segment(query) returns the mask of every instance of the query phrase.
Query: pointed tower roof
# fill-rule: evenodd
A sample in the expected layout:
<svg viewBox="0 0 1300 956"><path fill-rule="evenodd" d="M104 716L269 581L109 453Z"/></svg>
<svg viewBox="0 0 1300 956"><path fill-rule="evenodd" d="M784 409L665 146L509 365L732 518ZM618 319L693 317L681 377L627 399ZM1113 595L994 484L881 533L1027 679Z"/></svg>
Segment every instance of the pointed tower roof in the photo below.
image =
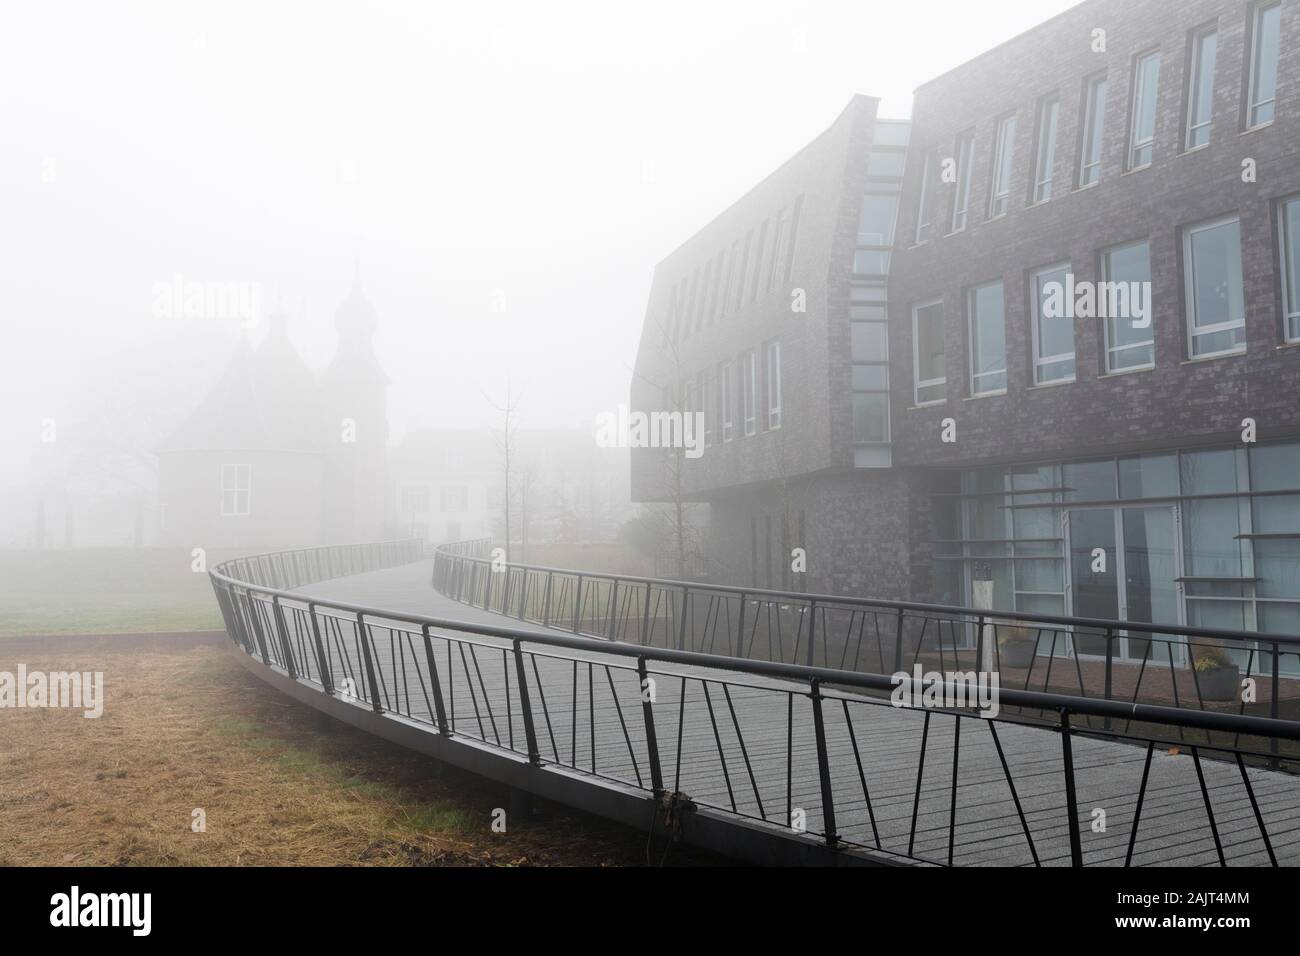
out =
<svg viewBox="0 0 1300 956"><path fill-rule="evenodd" d="M389 381L374 352L373 336L378 324L377 313L362 289L358 264L355 268L352 287L335 312L335 326L338 337L337 351L322 377L327 380L386 385Z"/></svg>

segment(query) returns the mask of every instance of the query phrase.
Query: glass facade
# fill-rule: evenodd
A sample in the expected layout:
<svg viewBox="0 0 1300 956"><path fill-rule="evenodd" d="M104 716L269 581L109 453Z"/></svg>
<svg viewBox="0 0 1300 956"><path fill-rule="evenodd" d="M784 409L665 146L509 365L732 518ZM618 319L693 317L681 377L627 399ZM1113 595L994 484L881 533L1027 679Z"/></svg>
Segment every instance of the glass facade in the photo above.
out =
<svg viewBox="0 0 1300 956"><path fill-rule="evenodd" d="M938 476L933 503L936 602L970 605L970 576L976 562L987 563L993 573L995 609L1290 634L1300 633L1300 441L1281 443L1175 451L1046 464L947 472ZM1138 661L1147 653L1148 642L1125 636L1117 654ZM1279 662L1284 674L1300 676L1295 654ZM1272 665L1255 655L1255 672ZM1097 567L1097 548L1107 556L1103 567ZM1101 653L1080 643L1079 653Z"/></svg>

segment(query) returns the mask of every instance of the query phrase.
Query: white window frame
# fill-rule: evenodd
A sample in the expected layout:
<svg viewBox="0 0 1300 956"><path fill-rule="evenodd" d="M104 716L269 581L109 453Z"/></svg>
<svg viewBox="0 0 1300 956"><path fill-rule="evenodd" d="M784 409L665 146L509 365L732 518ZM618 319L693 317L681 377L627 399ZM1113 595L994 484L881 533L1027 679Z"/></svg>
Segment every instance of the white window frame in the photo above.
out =
<svg viewBox="0 0 1300 956"><path fill-rule="evenodd" d="M970 390L972 397L1004 394L1007 390L1009 369L1006 354L1006 312L1005 285L1001 279L971 287L967 290L965 307L968 340L967 345L970 382ZM976 372L976 323L977 315L974 307L977 293L981 290L996 285L1001 285L1003 294L1003 314L1001 318L1003 326L1003 364L1002 369L979 373ZM993 389L982 389L978 387L978 378L1001 375L1003 379L1003 385Z"/></svg>
<svg viewBox="0 0 1300 956"><path fill-rule="evenodd" d="M743 353L741 360L742 390L742 409L743 427L745 437L751 437L757 434L757 363L755 350L750 349Z"/></svg>
<svg viewBox="0 0 1300 956"><path fill-rule="evenodd" d="M1040 102L1038 118L1033 199L1034 204L1050 201L1052 195L1056 146L1058 136L1060 99L1059 95L1053 94L1046 97Z"/></svg>
<svg viewBox="0 0 1300 956"><path fill-rule="evenodd" d="M764 347L765 370L767 389L767 429L774 430L781 426L782 413L781 376L781 353L779 340L770 340Z"/></svg>
<svg viewBox="0 0 1300 956"><path fill-rule="evenodd" d="M1033 385L1053 385L1074 382L1077 378L1077 344L1074 337L1073 317L1070 318L1071 327L1072 347L1070 352L1044 356L1040 354L1041 326L1044 317L1041 312L1042 301L1039 292L1039 278L1054 272L1063 272L1068 276L1071 272L1071 265L1067 260L1033 270L1030 274L1030 301ZM1063 362L1067 360L1073 364L1074 369L1071 375L1047 379L1041 377L1043 367ZM1072 310L1073 302L1066 301L1066 308Z"/></svg>
<svg viewBox="0 0 1300 956"><path fill-rule="evenodd" d="M735 380L734 363L729 361L722 363L721 370L722 439L725 444L735 439L734 417L735 389Z"/></svg>
<svg viewBox="0 0 1300 956"><path fill-rule="evenodd" d="M988 219L996 219L1006 215L1009 209L1010 189L1010 181L1014 160L1014 139L1017 127L1016 116L1013 112L998 119L990 181L990 194L988 210Z"/></svg>
<svg viewBox="0 0 1300 956"><path fill-rule="evenodd" d="M1084 188L1100 181L1102 163L1107 100L1109 96L1109 80L1105 74L1091 77L1086 83L1085 94L1084 124L1081 131L1080 144L1079 188ZM1089 178L1091 170L1096 170L1096 178ZM1089 158L1094 151L1096 159ZM1096 127L1096 135L1094 140L1094 127Z"/></svg>
<svg viewBox="0 0 1300 956"><path fill-rule="evenodd" d="M1192 33L1190 65L1188 79L1187 113L1185 125L1184 150L1190 150L1209 146L1213 120L1214 73L1217 68L1217 26L1210 25ZM1202 105L1198 97L1200 89L1201 72L1204 67L1204 44L1212 38L1215 44L1214 63L1210 65L1209 111L1207 118L1199 122L1195 119L1198 108ZM1201 129L1206 129L1206 140L1203 144L1193 142L1194 138Z"/></svg>
<svg viewBox="0 0 1300 956"><path fill-rule="evenodd" d="M958 165L956 189L954 196L951 224L951 233L959 233L967 228L969 216L969 203L973 170L974 142L974 131L966 131L959 135L957 143L956 160Z"/></svg>
<svg viewBox="0 0 1300 956"><path fill-rule="evenodd" d="M1129 147L1128 154L1128 171L1142 170L1154 163L1155 134L1159 118L1158 105L1160 62L1161 58L1159 49L1152 49L1135 57L1134 62L1130 111ZM1155 60L1155 78L1151 90L1153 119L1151 136L1138 140L1139 111L1142 100L1148 91L1143 66L1151 60ZM1138 162L1138 152L1143 149L1149 149L1151 158L1143 162Z"/></svg>
<svg viewBox="0 0 1300 956"><path fill-rule="evenodd" d="M1154 318L1151 300L1144 303L1148 312L1150 341L1120 346L1113 345L1112 324L1117 318L1109 315L1104 317L1102 324L1106 374L1120 374L1153 369L1155 365L1155 349ZM1099 271L1103 282L1113 281L1110 272L1110 254L1139 245L1147 246L1148 275L1151 271L1150 260L1150 240L1145 238L1109 245L1101 251ZM1152 360L1148 363L1118 368L1114 366L1112 360L1116 353L1149 346L1151 350Z"/></svg>
<svg viewBox="0 0 1300 956"><path fill-rule="evenodd" d="M1270 3L1262 2L1255 5L1252 10L1250 52L1247 64L1248 95L1246 105L1246 131L1269 126L1276 119L1276 100L1277 72L1282 50L1281 30L1282 26L1279 11L1278 42L1278 59L1272 63L1274 78L1274 96L1267 100L1257 101L1257 88L1261 27L1264 14L1275 8L1280 10L1281 1ZM1273 108L1273 114L1269 119L1261 121L1255 120L1257 110L1267 104Z"/></svg>
<svg viewBox="0 0 1300 956"><path fill-rule="evenodd" d="M220 506L221 516L226 517L248 516L251 512L251 465L243 463L222 463L220 473L220 487L221 491ZM232 496L231 505L227 507L227 494ZM240 495L243 495L243 508L240 508Z"/></svg>
<svg viewBox="0 0 1300 956"><path fill-rule="evenodd" d="M928 207L928 183L932 172L931 167L932 150L926 150L923 157L923 164L918 201L916 231L913 244L920 245L928 240L927 233L931 226Z"/></svg>
<svg viewBox="0 0 1300 956"><path fill-rule="evenodd" d="M1300 235L1291 235L1287 229L1286 216L1286 208L1293 205L1300 209L1300 195L1280 199L1278 203L1278 246L1280 254L1280 274L1282 286L1283 320L1283 338L1288 343L1300 342L1300 274L1292 275L1290 271L1291 259L1287 250L1300 242Z"/></svg>
<svg viewBox="0 0 1300 956"><path fill-rule="evenodd" d="M920 331L919 316L922 311L938 306L942 307L944 299L940 297L915 304L912 310L914 405L918 407L941 404L947 402L946 391L947 382L946 374L937 378L922 380L920 376ZM922 389L938 387L945 386L945 396L941 398L922 400L920 394ZM939 334L943 335L943 316L941 311ZM945 346L945 364L947 354Z"/></svg>
<svg viewBox="0 0 1300 956"><path fill-rule="evenodd" d="M1245 327L1245 314L1238 319L1207 326L1197 327L1195 320L1195 265L1192 253L1192 241L1195 234L1233 223L1238 225L1238 242L1240 251L1240 216L1234 214L1195 224L1183 229L1183 268L1185 280L1185 313L1184 318L1186 341L1186 354L1189 360L1198 360L1245 353L1247 343L1229 349L1199 354L1195 353L1194 342L1196 337ZM1242 285L1243 309L1245 301L1244 275L1238 275Z"/></svg>

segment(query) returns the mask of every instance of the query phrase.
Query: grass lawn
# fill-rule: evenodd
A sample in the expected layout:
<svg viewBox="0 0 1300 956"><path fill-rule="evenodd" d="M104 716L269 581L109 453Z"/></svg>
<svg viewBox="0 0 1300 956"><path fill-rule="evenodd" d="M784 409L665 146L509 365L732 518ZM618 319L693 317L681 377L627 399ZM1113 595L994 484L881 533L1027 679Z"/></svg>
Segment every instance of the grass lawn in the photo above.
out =
<svg viewBox="0 0 1300 956"><path fill-rule="evenodd" d="M526 818L507 812L505 834L492 831L492 810L510 807L505 789L329 720L278 694L243 669L224 646L161 637L127 642L74 638L51 645L0 640L0 670L13 672L21 660L30 671L95 670L105 673L104 714L88 720L79 711L14 709L0 712L0 865L644 865L647 855L646 835L593 817L554 807L537 808ZM717 863L716 859L667 842L658 833L649 852L656 865L666 852L666 863ZM195 808L206 814L206 832L192 832Z"/></svg>
<svg viewBox="0 0 1300 956"><path fill-rule="evenodd" d="M191 558L188 549L0 550L0 636L32 634L77 634L201 630L223 626L207 575L191 571ZM208 567L232 555L208 553Z"/></svg>

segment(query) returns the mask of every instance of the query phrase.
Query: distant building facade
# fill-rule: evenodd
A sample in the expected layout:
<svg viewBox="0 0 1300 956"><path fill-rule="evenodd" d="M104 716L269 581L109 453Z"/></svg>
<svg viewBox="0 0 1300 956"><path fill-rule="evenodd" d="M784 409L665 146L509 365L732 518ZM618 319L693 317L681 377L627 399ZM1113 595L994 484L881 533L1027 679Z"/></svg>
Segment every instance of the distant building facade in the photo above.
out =
<svg viewBox="0 0 1300 956"><path fill-rule="evenodd" d="M387 380L372 349L377 316L356 280L334 318L339 343L334 358L319 376L307 366L288 339L284 316L271 316L266 334L256 348L241 339L221 379L183 424L157 448L161 538L163 545L210 548L269 548L375 540L390 531L387 468Z"/></svg>
<svg viewBox="0 0 1300 956"><path fill-rule="evenodd" d="M909 126L876 121L872 101L859 97L833 127L657 267L636 369L633 400L638 406L703 408L712 442L701 460L683 462L684 497L710 506L712 546L735 584L785 585L792 547L806 548L808 575L792 583L811 590L969 605L976 565L992 567L996 608L1300 633L1300 167L1300 6L1290 2L1090 0L918 88ZM639 500L669 501L667 454L635 451L632 489ZM802 197L797 234L785 276L771 263L774 222ZM806 315L790 312L798 288L809 295ZM1104 573L1091 567L1098 548L1109 557Z"/></svg>

